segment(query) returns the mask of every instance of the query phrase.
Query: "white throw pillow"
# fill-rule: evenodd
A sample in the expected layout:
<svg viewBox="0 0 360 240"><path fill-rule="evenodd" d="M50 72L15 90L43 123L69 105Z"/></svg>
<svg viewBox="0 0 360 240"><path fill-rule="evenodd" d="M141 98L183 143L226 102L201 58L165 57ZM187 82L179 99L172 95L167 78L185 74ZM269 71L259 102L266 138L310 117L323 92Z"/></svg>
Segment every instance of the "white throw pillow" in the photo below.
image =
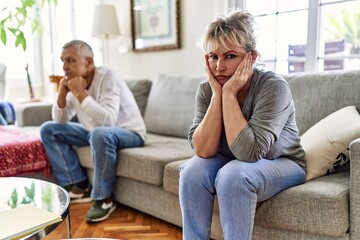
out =
<svg viewBox="0 0 360 240"><path fill-rule="evenodd" d="M301 137L301 144L306 153L306 164L307 172L306 181L322 176L335 171L339 167L349 161L349 144L354 140L360 137L360 116L355 106L347 106L329 115L307 130Z"/></svg>

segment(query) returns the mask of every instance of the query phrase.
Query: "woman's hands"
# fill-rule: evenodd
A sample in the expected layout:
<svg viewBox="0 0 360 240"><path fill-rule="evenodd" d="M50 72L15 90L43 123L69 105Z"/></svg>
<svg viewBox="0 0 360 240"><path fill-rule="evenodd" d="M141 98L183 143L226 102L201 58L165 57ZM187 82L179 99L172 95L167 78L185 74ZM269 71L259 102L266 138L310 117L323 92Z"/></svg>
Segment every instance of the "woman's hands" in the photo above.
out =
<svg viewBox="0 0 360 240"><path fill-rule="evenodd" d="M208 77L208 81L211 87L213 95L213 97L221 97L222 93L222 87L219 82L215 79L215 77L212 72L209 65L209 56L207 55L205 55L205 64L206 62L205 69Z"/></svg>
<svg viewBox="0 0 360 240"><path fill-rule="evenodd" d="M222 88L222 93L229 94L236 96L241 89L245 86L249 78L252 73L252 57L251 52L247 52L239 64L237 68L231 78L226 82Z"/></svg>
<svg viewBox="0 0 360 240"><path fill-rule="evenodd" d="M205 54L205 61L206 65L205 67L208 78L209 83L212 89L213 96L220 96L224 93L229 94L236 96L239 91L245 86L252 72L253 58L250 51L244 55L237 68L229 80L222 86L216 79L210 68L209 63L209 56Z"/></svg>
<svg viewBox="0 0 360 240"><path fill-rule="evenodd" d="M225 131L226 139L229 146L233 144L241 132L246 127L248 123L242 112L241 106L246 96L248 89L248 82L251 75L253 71L252 68L252 58L251 53L247 52L236 69L234 73L228 81L223 85L222 92L222 101L223 119Z"/></svg>

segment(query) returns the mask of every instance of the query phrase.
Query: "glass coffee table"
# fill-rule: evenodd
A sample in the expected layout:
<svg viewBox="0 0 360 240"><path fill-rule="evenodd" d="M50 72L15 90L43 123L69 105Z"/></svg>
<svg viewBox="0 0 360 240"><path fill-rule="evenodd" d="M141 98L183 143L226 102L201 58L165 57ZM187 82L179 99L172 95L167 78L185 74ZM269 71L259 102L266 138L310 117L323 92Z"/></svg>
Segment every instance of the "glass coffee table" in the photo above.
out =
<svg viewBox="0 0 360 240"><path fill-rule="evenodd" d="M0 177L0 211L10 210L24 204L30 204L61 216L63 221L66 221L67 230L67 237L71 239L70 216L69 209L70 199L67 191L61 187L53 183L41 180L31 178L19 177ZM22 239L40 239L44 237L54 230L62 222L58 222L36 232L30 233L32 234Z"/></svg>

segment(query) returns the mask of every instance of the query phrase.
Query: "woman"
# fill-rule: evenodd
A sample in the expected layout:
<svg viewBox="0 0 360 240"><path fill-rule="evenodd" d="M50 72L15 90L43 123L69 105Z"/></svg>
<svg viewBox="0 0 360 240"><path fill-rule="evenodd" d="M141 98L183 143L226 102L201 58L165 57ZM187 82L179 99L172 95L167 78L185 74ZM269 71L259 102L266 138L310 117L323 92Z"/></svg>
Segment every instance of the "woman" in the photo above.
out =
<svg viewBox="0 0 360 240"><path fill-rule="evenodd" d="M257 202L263 201L289 187L303 183L305 179L305 171L304 152L300 144L299 134L295 120L295 111L289 86L281 76L273 72L252 68L258 56L254 32L254 17L246 11L236 10L219 17L208 27L204 37L203 48L206 53L205 57L207 80L201 83L197 91L195 113L193 123L189 131L189 139L196 155L180 168L180 199L183 221L183 236L185 240L209 239L214 198L217 194L221 223L225 239L233 239L240 240L251 239Z"/></svg>

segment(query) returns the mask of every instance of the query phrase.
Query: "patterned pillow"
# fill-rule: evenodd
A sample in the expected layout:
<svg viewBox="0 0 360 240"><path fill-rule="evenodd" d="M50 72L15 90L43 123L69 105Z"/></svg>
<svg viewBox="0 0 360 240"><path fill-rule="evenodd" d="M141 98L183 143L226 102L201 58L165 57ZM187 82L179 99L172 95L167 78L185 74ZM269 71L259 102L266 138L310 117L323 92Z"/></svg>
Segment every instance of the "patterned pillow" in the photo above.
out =
<svg viewBox="0 0 360 240"><path fill-rule="evenodd" d="M355 106L347 106L329 115L313 126L301 136L301 144L306 153L307 181L333 172L342 165L349 161L349 144L354 140L360 137L360 116Z"/></svg>

